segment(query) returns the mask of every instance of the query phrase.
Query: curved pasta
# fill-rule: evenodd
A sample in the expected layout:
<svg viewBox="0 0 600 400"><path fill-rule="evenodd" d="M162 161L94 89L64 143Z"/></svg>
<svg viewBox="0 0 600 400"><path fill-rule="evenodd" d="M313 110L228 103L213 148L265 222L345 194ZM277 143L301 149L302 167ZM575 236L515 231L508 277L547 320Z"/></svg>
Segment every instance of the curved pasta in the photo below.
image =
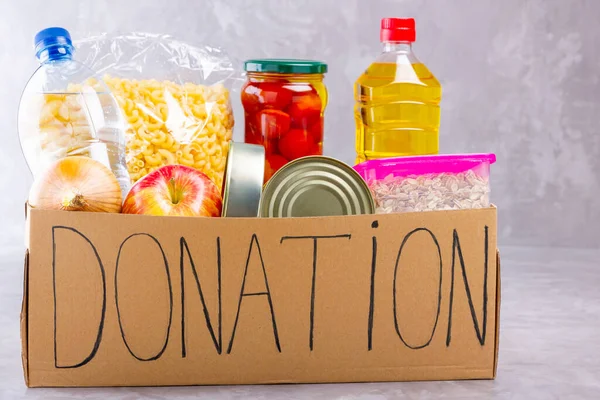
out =
<svg viewBox="0 0 600 400"><path fill-rule="evenodd" d="M176 164L177 162L175 155L171 152L165 149L158 149L157 152L159 155L163 157L166 162L165 164L168 165L172 164Z"/></svg>
<svg viewBox="0 0 600 400"><path fill-rule="evenodd" d="M105 77L105 81L119 102L128 122L133 129L127 144L128 169L135 180L163 165L178 163L194 167L205 173L220 187L228 149L228 141L232 136L233 114L229 100L229 91L221 84L210 86L187 83L179 85L170 81L145 80L135 81L113 77ZM175 126L168 123L170 113L179 117ZM132 171L135 165L139 170Z"/></svg>
<svg viewBox="0 0 600 400"><path fill-rule="evenodd" d="M228 90L221 84L210 86L200 85L188 82L180 85L170 81L144 80L132 80L105 76L104 81L114 95L127 123L126 138L126 155L127 165L132 181L136 181L147 174L164 165L178 163L199 169L212 179L220 189L222 183L222 175L228 151L228 142L231 138L234 120ZM55 152L59 151L80 152L81 143L92 140L92 135L85 111L85 90L103 90L98 80L90 80L82 85L69 85L67 92L79 92L80 96L66 96L62 94L45 94L41 106L40 119L36 122L43 133L42 151ZM169 123L169 115L176 119Z"/></svg>

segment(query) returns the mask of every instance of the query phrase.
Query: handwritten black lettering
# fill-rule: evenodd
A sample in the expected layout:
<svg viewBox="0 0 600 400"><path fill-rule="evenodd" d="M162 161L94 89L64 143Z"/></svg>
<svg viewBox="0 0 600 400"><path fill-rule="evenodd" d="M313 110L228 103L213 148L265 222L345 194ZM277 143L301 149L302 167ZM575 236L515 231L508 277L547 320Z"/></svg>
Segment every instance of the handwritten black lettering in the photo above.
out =
<svg viewBox="0 0 600 400"><path fill-rule="evenodd" d="M320 236L285 236L280 239L280 244L286 240L295 239L309 239L313 240L313 265L311 291L310 319L309 338L309 347L312 352L314 345L314 314L315 296L316 280L317 258L318 246L317 244L319 239L324 239L345 238L350 239L352 235L348 234L340 234L342 235Z"/></svg>
<svg viewBox="0 0 600 400"><path fill-rule="evenodd" d="M96 248L89 238L75 228L64 226L52 226L52 247L53 251L52 258L52 268L54 315L54 362L55 368L78 368L87 364L94 358L99 348L102 338L106 308L106 287L105 270L100 257ZM56 231L61 229L70 231L80 236L89 244L93 251L97 261L101 275L102 291L102 299L101 314L95 342L89 354L80 363L69 365L59 365L57 353L57 307L56 284L56 254L57 250L56 235Z"/></svg>
<svg viewBox="0 0 600 400"><path fill-rule="evenodd" d="M118 251L115 269L114 285L115 287L115 299L118 321L121 334L124 344L131 355L139 361L151 361L159 359L166 349L168 342L171 328L173 309L173 296L168 263L165 253L159 241L152 235L145 233L136 233L127 237L121 244ZM119 306L118 275L120 258L124 246L128 240L137 236L145 236L150 238L158 246L163 258L169 294L169 315L168 324L166 329L165 340L161 349L153 356L143 358L135 354L128 343L123 327L122 319Z"/></svg>
<svg viewBox="0 0 600 400"><path fill-rule="evenodd" d="M371 351L372 349L372 340L374 317L374 306L375 284L376 261L377 259L377 240L376 236L372 236L372 260L371 267L370 290L369 315L368 318L368 350ZM373 229L379 228L378 221L373 221L372 225L371 225Z"/></svg>
<svg viewBox="0 0 600 400"><path fill-rule="evenodd" d="M281 348L279 338L276 321L274 310L265 267L263 258L258 238L256 234L253 234L251 239L243 277L236 316L232 332L227 351L227 355L231 353L240 313L241 304L244 297L253 296L266 296L268 301L271 317L274 337L276 346L278 351L281 352ZM247 274L252 252L254 245L256 246L260 261L266 290L262 292L250 293L244 293Z"/></svg>
<svg viewBox="0 0 600 400"><path fill-rule="evenodd" d="M484 270L483 293L483 314L482 329L480 329L466 273L465 264L459 240L459 237L456 229L453 230L453 242L452 257L451 280L448 327L447 331L446 346L450 346L451 340L452 316L453 308L454 286L455 264L456 253L458 253L460 264L468 302L476 336L481 346L485 345L487 325L487 309L488 293L487 289L488 273L488 255L489 251L488 234L488 226L484 226Z"/></svg>
<svg viewBox="0 0 600 400"><path fill-rule="evenodd" d="M185 317L185 310L184 257L184 249L187 254L200 298L202 304L206 325L218 354L222 353L222 326L221 322L222 318L221 311L222 311L221 290L221 252L220 239L218 236L216 241L217 249L217 275L218 311L217 315L218 323L218 338L216 337L206 303L198 274L187 243L184 237L180 237L180 266L181 288L181 305L182 309L181 324L182 358L185 358L187 353L186 348Z"/></svg>
<svg viewBox="0 0 600 400"><path fill-rule="evenodd" d="M442 262L440 246L437 239L433 233L428 228L417 228L407 234L402 241L398 254L394 271L393 284L393 306L395 329L401 341L410 349L420 349L428 346L431 342L435 333L440 313L442 281ZM397 311L397 284L396 286L399 262L401 257L402 251L409 238L414 234L421 231L429 233L437 249L439 261L439 280L437 302L437 309L436 316L431 335L425 343L420 345L411 345L406 342L402 335L399 327Z"/></svg>

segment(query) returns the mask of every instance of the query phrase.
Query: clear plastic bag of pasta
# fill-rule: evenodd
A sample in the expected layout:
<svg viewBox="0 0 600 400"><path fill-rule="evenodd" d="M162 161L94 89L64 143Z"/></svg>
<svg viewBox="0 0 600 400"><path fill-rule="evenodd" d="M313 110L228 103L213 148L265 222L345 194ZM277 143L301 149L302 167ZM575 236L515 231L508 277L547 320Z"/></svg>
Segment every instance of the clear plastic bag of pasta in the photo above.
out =
<svg viewBox="0 0 600 400"><path fill-rule="evenodd" d="M220 49L209 47L195 47L164 35L133 33L125 35L101 35L76 42L79 59L100 75L116 99L127 122L126 139L126 158L128 171L133 182L164 165L179 164L195 167L210 177L221 188L229 142L232 138L234 121L230 98L230 87L240 78L232 60Z"/></svg>

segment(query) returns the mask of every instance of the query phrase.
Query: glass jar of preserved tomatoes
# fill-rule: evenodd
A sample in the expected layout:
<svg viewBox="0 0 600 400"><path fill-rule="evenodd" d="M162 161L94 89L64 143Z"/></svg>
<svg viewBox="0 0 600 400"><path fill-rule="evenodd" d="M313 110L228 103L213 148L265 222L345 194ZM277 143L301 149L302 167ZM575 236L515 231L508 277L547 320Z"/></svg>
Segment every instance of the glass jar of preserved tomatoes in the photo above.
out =
<svg viewBox="0 0 600 400"><path fill-rule="evenodd" d="M327 101L327 91L322 79L327 71L327 66L324 62L315 61L284 59L258 59L245 61L247 81L242 90L241 98L245 116L245 142L264 145L266 154L265 173L265 182L280 168L288 162L301 157L311 155L322 155L323 133L323 116Z"/></svg>

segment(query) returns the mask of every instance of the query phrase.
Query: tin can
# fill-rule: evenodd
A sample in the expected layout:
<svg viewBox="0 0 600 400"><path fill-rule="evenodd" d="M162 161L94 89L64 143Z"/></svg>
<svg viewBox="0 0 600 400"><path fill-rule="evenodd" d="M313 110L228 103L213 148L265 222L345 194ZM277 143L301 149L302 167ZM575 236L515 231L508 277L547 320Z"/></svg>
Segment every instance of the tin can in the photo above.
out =
<svg viewBox="0 0 600 400"><path fill-rule="evenodd" d="M351 167L344 163L332 158L320 156L310 156L295 160L287 164L274 174L264 187L260 208L260 217L298 217L373 214L375 209L373 198L367 185L360 175Z"/></svg>
<svg viewBox="0 0 600 400"><path fill-rule="evenodd" d="M222 194L223 202L222 217L258 217L264 175L265 155L265 151L263 146L243 143L230 142L225 169Z"/></svg>

